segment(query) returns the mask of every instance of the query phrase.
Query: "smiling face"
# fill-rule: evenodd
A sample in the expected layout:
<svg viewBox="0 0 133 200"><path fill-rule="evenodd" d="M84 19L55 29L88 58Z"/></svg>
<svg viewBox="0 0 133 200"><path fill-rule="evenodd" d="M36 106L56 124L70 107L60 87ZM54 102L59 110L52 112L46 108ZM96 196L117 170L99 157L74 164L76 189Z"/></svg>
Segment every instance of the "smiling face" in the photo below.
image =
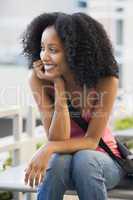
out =
<svg viewBox="0 0 133 200"><path fill-rule="evenodd" d="M65 56L64 48L58 35L54 27L55 26L48 26L44 31L42 35L41 42L41 48L40 57L44 65L44 69L46 73L54 73L55 70L60 72L60 75L64 75L68 73L69 69L66 61Z"/></svg>

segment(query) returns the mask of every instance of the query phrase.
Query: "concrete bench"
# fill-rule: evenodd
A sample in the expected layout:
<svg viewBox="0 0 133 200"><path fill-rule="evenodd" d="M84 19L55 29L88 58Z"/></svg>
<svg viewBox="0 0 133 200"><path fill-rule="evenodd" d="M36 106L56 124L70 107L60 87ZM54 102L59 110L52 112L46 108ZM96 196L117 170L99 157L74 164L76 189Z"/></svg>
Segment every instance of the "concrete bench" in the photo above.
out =
<svg viewBox="0 0 133 200"><path fill-rule="evenodd" d="M27 200L31 199L31 193L36 193L37 188L32 188L28 186L27 187L24 183L23 177L24 179L24 173L25 165L19 165L21 166L12 167L5 171L0 173L0 190L3 191L7 191L20 192L25 193L25 199ZM108 197L111 198L129 199L133 199L133 178L132 180L126 179L128 180L124 180L124 182L120 183L120 185L114 189L109 191L108 192ZM66 191L65 195L77 195L76 191Z"/></svg>
<svg viewBox="0 0 133 200"><path fill-rule="evenodd" d="M28 160L28 156L29 158L32 153L31 149L35 150L37 141L42 141L41 137L38 139L34 137L35 125L35 116L33 108L29 108L28 116L27 119L28 119L27 126L27 136L30 138L25 138L27 139L21 137L22 129L22 120L21 113L19 108L14 108L10 109L4 109L0 111L0 117L5 117L14 116L13 131L13 136L9 142L4 142L1 138L0 145L0 152L3 152L11 150L13 151L13 164L19 166L13 167L5 171L0 173L0 190L3 191L9 191L25 193L25 198L26 200L30 200L32 195L32 193L36 193L36 188L31 188L25 185L23 180L24 174L24 170L25 166L21 164L23 160L26 161L26 156ZM131 199L133 199L133 180L126 180L122 183L116 188L110 191L108 191L108 196L112 198ZM66 191L65 195L77 195L76 191ZM30 145L30 149L26 148ZM127 133L124 133L125 136L127 136ZM33 147L31 147L31 144L33 144ZM131 132L131 136L132 138L132 134ZM28 152L26 151L31 150ZM118 135L120 134L115 134Z"/></svg>

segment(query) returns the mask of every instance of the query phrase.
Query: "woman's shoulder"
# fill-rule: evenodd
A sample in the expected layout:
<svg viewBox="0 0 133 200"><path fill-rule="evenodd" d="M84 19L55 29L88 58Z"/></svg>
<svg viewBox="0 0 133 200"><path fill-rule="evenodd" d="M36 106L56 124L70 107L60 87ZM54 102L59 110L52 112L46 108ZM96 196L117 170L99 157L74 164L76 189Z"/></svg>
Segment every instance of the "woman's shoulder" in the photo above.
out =
<svg viewBox="0 0 133 200"><path fill-rule="evenodd" d="M118 84L119 82L118 78L117 78L114 76L107 76L109 77L104 77L100 79L95 88L95 90L96 92L107 91L111 88L113 89L118 88Z"/></svg>

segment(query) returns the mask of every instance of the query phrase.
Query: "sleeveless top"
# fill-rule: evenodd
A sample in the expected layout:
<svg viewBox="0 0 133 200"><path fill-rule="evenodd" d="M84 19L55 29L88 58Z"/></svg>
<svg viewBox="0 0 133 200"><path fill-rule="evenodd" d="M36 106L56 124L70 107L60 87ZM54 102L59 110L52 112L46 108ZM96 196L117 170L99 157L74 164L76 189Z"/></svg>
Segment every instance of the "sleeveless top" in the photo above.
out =
<svg viewBox="0 0 133 200"><path fill-rule="evenodd" d="M120 154L119 150L118 149L116 141L113 135L112 134L111 130L109 126L106 126L108 127L104 127L106 128L104 129L102 138L104 141L109 147L116 156L121 157ZM80 137L84 137L85 133L82 128L80 128L78 124L76 122L71 119L71 138ZM88 127L89 125L89 123L91 119L91 113L87 112L83 115L85 116L82 116L83 119L88 122ZM102 148L98 147L97 148L96 150L98 151L105 152Z"/></svg>
<svg viewBox="0 0 133 200"><path fill-rule="evenodd" d="M116 141L113 135L112 134L111 130L109 126L106 126L103 132L102 138L104 141L109 147L116 156L121 157L120 153L118 149ZM70 137L73 138L84 137L85 133L83 129L70 117L71 129ZM92 116L91 112L86 112L86 114L85 112L83 116L82 114L82 118L87 122L88 122L88 127L91 120L91 114ZM51 97L53 100L54 96L54 87L52 87L50 88L52 95ZM97 147L96 151L104 152L106 153L101 147Z"/></svg>

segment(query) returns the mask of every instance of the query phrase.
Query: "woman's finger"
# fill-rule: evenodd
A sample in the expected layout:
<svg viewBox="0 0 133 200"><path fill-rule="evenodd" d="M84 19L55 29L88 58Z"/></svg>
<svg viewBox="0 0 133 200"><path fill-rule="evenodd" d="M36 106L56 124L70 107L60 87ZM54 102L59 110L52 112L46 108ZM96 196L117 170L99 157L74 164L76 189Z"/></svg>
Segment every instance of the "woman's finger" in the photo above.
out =
<svg viewBox="0 0 133 200"><path fill-rule="evenodd" d="M38 71L42 71L43 70L43 66L41 65L38 66L33 68L36 74Z"/></svg>
<svg viewBox="0 0 133 200"><path fill-rule="evenodd" d="M44 178L44 170L42 170L40 176L40 183L42 183Z"/></svg>
<svg viewBox="0 0 133 200"><path fill-rule="evenodd" d="M27 185L28 181L30 174L32 170L32 165L28 165L30 166L26 169L24 170L26 171L24 180Z"/></svg>
<svg viewBox="0 0 133 200"><path fill-rule="evenodd" d="M45 169L43 166L41 169L41 170L40 183L43 182L44 176L46 172L47 167L45 165Z"/></svg>
<svg viewBox="0 0 133 200"><path fill-rule="evenodd" d="M28 181L30 186L33 187L36 174L34 169L32 169L32 171L30 173Z"/></svg>
<svg viewBox="0 0 133 200"><path fill-rule="evenodd" d="M41 64L43 67L43 64L41 60L40 60L33 62L33 68L39 67Z"/></svg>
<svg viewBox="0 0 133 200"><path fill-rule="evenodd" d="M44 178L44 174L40 174L39 182L38 185L41 185L39 184L43 183Z"/></svg>
<svg viewBox="0 0 133 200"><path fill-rule="evenodd" d="M42 70L43 69L43 65L41 61L37 61L33 63L33 69L37 76L38 71Z"/></svg>
<svg viewBox="0 0 133 200"><path fill-rule="evenodd" d="M41 171L39 171L36 173L35 182L35 186L38 186L39 182L40 184Z"/></svg>
<svg viewBox="0 0 133 200"><path fill-rule="evenodd" d="M34 184L34 176L30 176L29 183L29 184L32 188Z"/></svg>

